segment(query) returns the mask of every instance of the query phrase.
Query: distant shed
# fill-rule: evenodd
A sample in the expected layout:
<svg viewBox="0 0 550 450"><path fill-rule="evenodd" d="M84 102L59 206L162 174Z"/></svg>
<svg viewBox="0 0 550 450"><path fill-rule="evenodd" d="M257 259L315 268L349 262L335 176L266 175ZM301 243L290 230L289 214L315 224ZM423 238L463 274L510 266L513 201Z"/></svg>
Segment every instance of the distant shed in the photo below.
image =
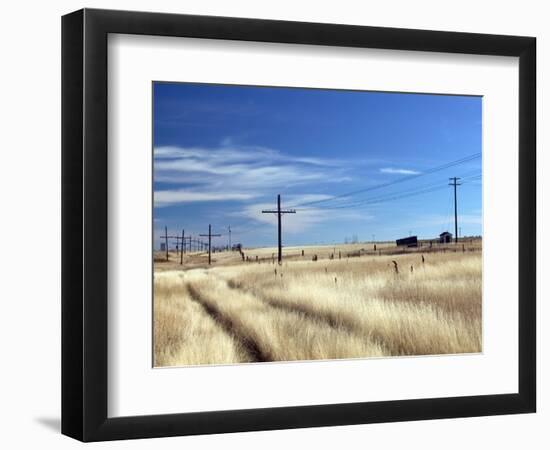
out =
<svg viewBox="0 0 550 450"><path fill-rule="evenodd" d="M398 239L396 240L396 244L397 246L416 247L418 246L418 241L417 236L410 236L404 238Z"/></svg>
<svg viewBox="0 0 550 450"><path fill-rule="evenodd" d="M452 241L453 236L451 232L445 231L439 235L439 243L451 243Z"/></svg>

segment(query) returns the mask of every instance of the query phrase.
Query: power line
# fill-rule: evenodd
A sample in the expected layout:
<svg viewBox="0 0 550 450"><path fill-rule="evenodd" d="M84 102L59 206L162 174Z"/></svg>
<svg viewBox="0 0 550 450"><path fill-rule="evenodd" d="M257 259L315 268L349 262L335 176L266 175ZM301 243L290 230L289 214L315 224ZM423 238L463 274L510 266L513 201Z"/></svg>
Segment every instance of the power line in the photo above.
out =
<svg viewBox="0 0 550 450"><path fill-rule="evenodd" d="M391 193L384 194L377 197L368 198L351 202L342 201L334 205L326 205L321 209L339 209L354 208L358 206L364 206L374 204L379 204L425 194L445 189L448 187L448 182L442 182L432 183L417 187ZM251 218L236 228L228 227L228 234L239 235L246 234L258 228L262 224L256 223L259 219ZM481 174L471 171L465 173L456 179L461 179L462 184L467 184L472 181L482 178ZM261 213L278 213L278 209L274 210L265 210ZM318 208L302 208L303 211L314 211ZM290 213L293 211L285 211L281 210L281 214ZM216 236L221 236L225 234L219 234ZM251 226L245 226L251 223Z"/></svg>
<svg viewBox="0 0 550 450"><path fill-rule="evenodd" d="M344 209L373 204L377 204L401 199L445 189L447 188L447 182L439 182L422 186L418 188L405 190L405 191L387 194L380 196L357 201L355 202L324 206L323 209ZM475 179L481 177L481 175L473 177L465 177L463 180ZM315 208L305 209L306 210L314 211Z"/></svg>
<svg viewBox="0 0 550 450"><path fill-rule="evenodd" d="M448 182L442 182L428 184L414 188L410 188L405 190L386 194L380 196L347 203L343 202L336 205L326 205L322 209L343 209L382 203L408 198L441 190L448 188ZM254 223L250 226L243 226L243 228L232 228L232 234L237 235L243 235L258 228L262 224ZM462 184L467 184L471 181L482 178L482 174L477 174L473 171L464 173L461 177ZM258 219L252 218L240 225L246 225ZM317 208L303 208L304 211L315 211Z"/></svg>
<svg viewBox="0 0 550 450"><path fill-rule="evenodd" d="M340 199L340 203L324 206L324 209L342 209L367 204L382 203L382 198L372 199L358 200L354 203L345 203L347 197L361 193L379 189L430 174L474 160L480 157L482 153L477 153L425 170L424 172L403 177L393 181L370 187L334 196L328 199L325 199L302 203L291 206L291 208L294 208L328 202L333 202ZM419 194L427 193L433 191L427 190L417 191L408 193L402 197L394 197L396 193L390 194L392 197L384 198L384 201L395 200ZM251 226L246 226L242 229L231 230L232 234L242 235L257 228L259 224L255 223ZM246 225L259 219L251 218L240 225ZM304 210L310 209L314 211L314 208L304 208ZM442 188L447 185L441 185Z"/></svg>
<svg viewBox="0 0 550 450"><path fill-rule="evenodd" d="M446 163L426 170L420 173L410 175L388 182L366 188L361 189L337 195L330 198L301 203L290 206L294 208L333 201L340 198L349 197L360 193L367 192L407 181L414 179L443 170L462 164L469 162L481 157L481 152L480 152L462 158L457 160Z"/></svg>
<svg viewBox="0 0 550 450"><path fill-rule="evenodd" d="M380 200L384 200L387 198L392 199L396 196L405 195L405 194L417 192L419 189L422 190L433 187L442 186L441 182L436 183L432 183L425 185L407 189L406 190L388 193L373 197L369 197L352 201L342 201L339 203L324 206L323 209L340 209L378 202ZM307 208L304 210L315 211L315 207Z"/></svg>
<svg viewBox="0 0 550 450"><path fill-rule="evenodd" d="M322 209L344 209L367 205L384 203L390 201L399 200L405 198L412 197L418 195L432 192L446 188L447 184L443 185L439 185L429 188L418 190L403 194L388 196L365 200L354 204L350 204L334 206L328 206Z"/></svg>

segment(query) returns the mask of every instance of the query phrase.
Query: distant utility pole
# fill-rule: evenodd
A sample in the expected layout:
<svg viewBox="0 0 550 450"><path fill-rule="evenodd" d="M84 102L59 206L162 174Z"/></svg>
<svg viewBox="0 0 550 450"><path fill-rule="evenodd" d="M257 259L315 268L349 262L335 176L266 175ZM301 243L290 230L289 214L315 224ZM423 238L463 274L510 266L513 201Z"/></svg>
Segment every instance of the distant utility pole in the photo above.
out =
<svg viewBox="0 0 550 450"><path fill-rule="evenodd" d="M457 190L456 188L462 184L457 181L461 179L458 177L453 177L448 179L452 182L450 182L449 185L454 187L454 206L455 228L455 243L459 242L458 241L458 230L457 209Z"/></svg>
<svg viewBox="0 0 550 450"><path fill-rule="evenodd" d="M186 253L186 241L185 232L183 228L182 230L182 238L181 236L182 244L182 252L185 253Z"/></svg>
<svg viewBox="0 0 550 450"><path fill-rule="evenodd" d="M228 226L228 244L229 242L228 250L231 251L231 228L232 227Z"/></svg>
<svg viewBox="0 0 550 450"><path fill-rule="evenodd" d="M209 223L209 229L208 234L200 234L200 236L206 237L207 235L208 239L208 262L210 266L211 264L211 238L214 237L219 237L222 235L220 234L212 234L211 230L211 226Z"/></svg>
<svg viewBox="0 0 550 450"><path fill-rule="evenodd" d="M166 260L168 261L169 259L169 252L168 239L176 239L176 248L177 254L179 251L179 241L181 238L182 242L182 250L180 251L184 252L183 251L184 242L183 233L182 236L173 235L175 236L170 235L169 237L167 230L167 228L165 225L165 232L163 236L161 236L165 241Z"/></svg>
<svg viewBox="0 0 550 450"><path fill-rule="evenodd" d="M165 226L165 245L166 257L166 261L170 260L169 259L168 246L168 241L167 226Z"/></svg>
<svg viewBox="0 0 550 450"><path fill-rule="evenodd" d="M262 213L270 213L277 214L278 218L278 263L280 264L282 261L282 227L281 220L282 214L292 213L293 214L297 212L294 209L290 210L281 210L281 197L278 193L277 200L277 210L262 210Z"/></svg>
<svg viewBox="0 0 550 450"><path fill-rule="evenodd" d="M160 236L161 239L164 239L165 243L166 261L170 260L169 259L169 253L168 241L169 237L170 239L174 238L178 239L181 237L177 236L168 236L167 228L165 225L165 232L163 236ZM177 242L176 240L176 244L177 246Z"/></svg>
<svg viewBox="0 0 550 450"><path fill-rule="evenodd" d="M185 234L184 229L182 229L182 233L181 240L182 244L180 245L182 246L180 256L180 265L184 264L183 263L183 254L185 251Z"/></svg>

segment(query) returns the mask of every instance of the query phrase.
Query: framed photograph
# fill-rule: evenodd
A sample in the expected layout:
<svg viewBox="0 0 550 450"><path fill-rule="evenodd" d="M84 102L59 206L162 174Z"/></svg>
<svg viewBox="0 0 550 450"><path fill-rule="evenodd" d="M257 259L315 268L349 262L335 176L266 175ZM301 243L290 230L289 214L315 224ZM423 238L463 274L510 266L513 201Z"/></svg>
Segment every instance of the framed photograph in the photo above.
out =
<svg viewBox="0 0 550 450"><path fill-rule="evenodd" d="M93 441L536 412L536 372L536 205L536 39L524 37L247 19L84 9L62 17L62 433L83 441Z"/></svg>

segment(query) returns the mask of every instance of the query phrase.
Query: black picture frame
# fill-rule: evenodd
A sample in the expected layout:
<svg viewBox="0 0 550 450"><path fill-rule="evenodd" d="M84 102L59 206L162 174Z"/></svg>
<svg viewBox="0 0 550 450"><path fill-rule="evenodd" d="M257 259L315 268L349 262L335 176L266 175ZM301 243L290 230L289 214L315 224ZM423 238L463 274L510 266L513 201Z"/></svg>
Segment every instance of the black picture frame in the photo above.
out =
<svg viewBox="0 0 550 450"><path fill-rule="evenodd" d="M536 406L536 88L536 38L526 37L401 29L234 18L83 9L62 17L62 433L83 441L91 441L341 425L535 412ZM108 385L107 376L107 270L108 266L107 247L107 37L109 33L168 36L350 47L511 56L519 57L519 287L518 296L519 318L519 392L490 395L287 407L109 418L107 414Z"/></svg>

